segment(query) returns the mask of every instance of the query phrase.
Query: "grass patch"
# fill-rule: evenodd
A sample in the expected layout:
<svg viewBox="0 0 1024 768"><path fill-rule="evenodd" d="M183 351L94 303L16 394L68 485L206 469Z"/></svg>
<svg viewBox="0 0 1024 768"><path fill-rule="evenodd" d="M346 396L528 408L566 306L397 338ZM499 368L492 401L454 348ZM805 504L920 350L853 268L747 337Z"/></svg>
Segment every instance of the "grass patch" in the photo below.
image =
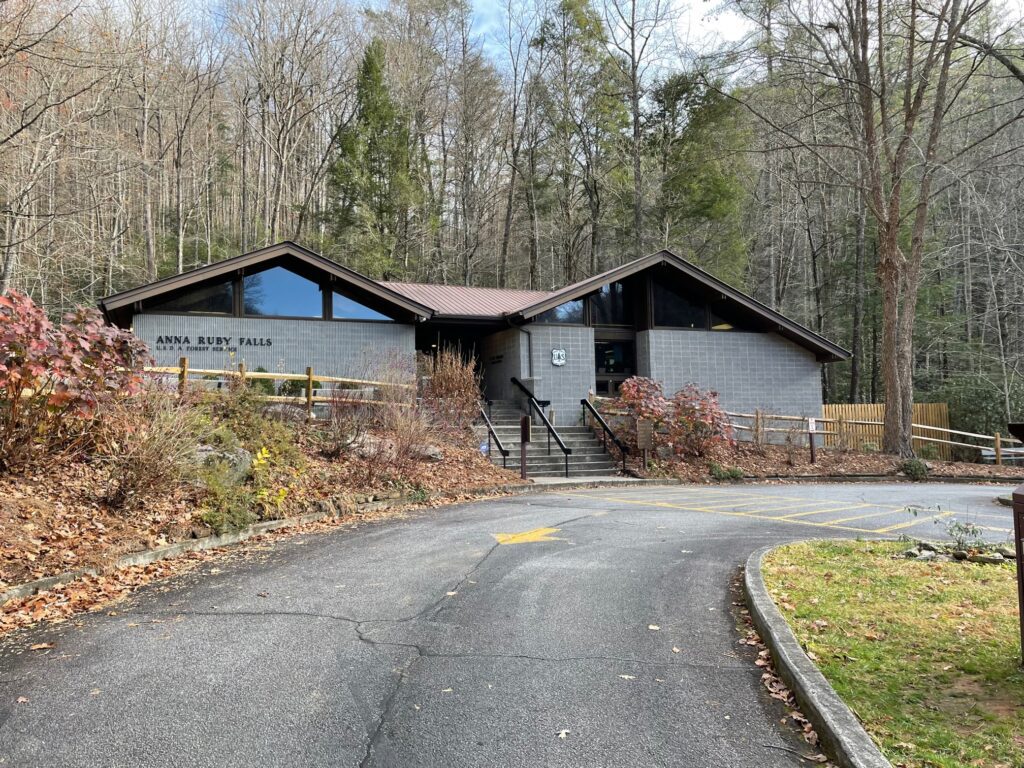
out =
<svg viewBox="0 0 1024 768"><path fill-rule="evenodd" d="M909 768L976 766L1016 768L1024 764L1024 674L1021 670L1015 574L1013 564L918 563L898 557L906 545L893 542L848 542L795 543L774 551L765 560L764 574L767 586L794 631L838 693L855 712L892 763Z"/></svg>

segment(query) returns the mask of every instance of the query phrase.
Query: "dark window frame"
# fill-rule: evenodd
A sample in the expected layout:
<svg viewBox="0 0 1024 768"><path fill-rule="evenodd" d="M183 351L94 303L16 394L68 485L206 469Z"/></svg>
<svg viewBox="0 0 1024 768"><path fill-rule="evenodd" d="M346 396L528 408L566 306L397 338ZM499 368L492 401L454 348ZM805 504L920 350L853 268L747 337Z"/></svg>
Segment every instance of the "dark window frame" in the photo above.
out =
<svg viewBox="0 0 1024 768"><path fill-rule="evenodd" d="M185 317L233 318L240 319L293 320L350 323L373 323L384 324L401 322L387 313L373 307L347 292L343 283L327 279L314 279L281 263L273 263L269 266L261 265L259 269L248 272L244 269L240 269L226 279L210 280L210 285L223 283L231 285L232 295L232 307L230 312L220 312L156 309L145 305L158 297L140 301L137 306L136 314L154 314ZM315 284L321 295L321 311L319 315L313 316L254 314L245 312L244 297L244 282L246 277L269 271L278 266ZM335 292L384 316L384 319L333 318L333 296ZM180 289L183 294L189 291L204 287L203 282Z"/></svg>
<svg viewBox="0 0 1024 768"><path fill-rule="evenodd" d="M541 325L563 326L576 327L589 327L589 305L585 296L577 299L570 299L554 307L539 314L533 318L532 322ZM581 306L582 322L569 322L539 319L541 316L553 311L559 307L572 302L580 302Z"/></svg>
<svg viewBox="0 0 1024 768"><path fill-rule="evenodd" d="M323 281L313 279L302 273L289 268L283 264L275 263L254 271L242 274L237 278L241 286L239 307L240 311L239 317L250 319L289 319L322 320L327 319L324 312L324 301L323 296L325 289ZM267 272L271 272L276 269L282 269L314 285L320 293L320 300L321 308L319 316L307 315L293 315L259 314L246 312L245 295L245 280Z"/></svg>
<svg viewBox="0 0 1024 768"><path fill-rule="evenodd" d="M706 301L702 301L701 305L703 310L704 321L702 327L676 325L659 323L657 320L657 310L655 292L655 281L648 279L649 313L650 324L652 329L665 330L696 331L710 331L710 304Z"/></svg>
<svg viewBox="0 0 1024 768"><path fill-rule="evenodd" d="M587 325L597 328L636 328L638 312L631 299L636 297L631 295L636 293L626 281L614 281L603 286L596 292L586 297L586 302L587 311L586 315ZM613 323L597 322L595 318L595 297L601 294L605 288L609 288L613 285L621 285L623 290L623 310L634 315L630 321L619 323Z"/></svg>

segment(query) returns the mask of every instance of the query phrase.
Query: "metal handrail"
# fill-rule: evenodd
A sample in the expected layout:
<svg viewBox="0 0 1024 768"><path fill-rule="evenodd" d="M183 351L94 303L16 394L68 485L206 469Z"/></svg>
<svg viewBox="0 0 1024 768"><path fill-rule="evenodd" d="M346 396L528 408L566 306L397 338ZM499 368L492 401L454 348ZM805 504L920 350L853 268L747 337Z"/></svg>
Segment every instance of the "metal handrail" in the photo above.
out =
<svg viewBox="0 0 1024 768"><path fill-rule="evenodd" d="M528 411L535 409L547 431L547 447L548 455L551 455L551 438L553 438L565 457L565 476L569 478L569 457L572 452L565 444L555 428L544 413L543 408L550 405L550 401L539 401L531 391L517 377L513 376L510 381L526 395L529 407Z"/></svg>
<svg viewBox="0 0 1024 768"><path fill-rule="evenodd" d="M629 452L629 448L614 432L599 412L588 399L585 398L580 400L585 412L589 411L601 427L603 432L603 448L606 453L608 452L607 443L609 437L621 453L623 472L626 472L627 456Z"/></svg>
<svg viewBox="0 0 1024 768"><path fill-rule="evenodd" d="M507 458L509 454L509 450L504 447L493 426L492 422L483 408L480 408L480 414L486 426L488 433L488 454L490 457L491 445L492 439L502 457L502 462L503 468L507 468ZM490 406L490 400L487 405Z"/></svg>

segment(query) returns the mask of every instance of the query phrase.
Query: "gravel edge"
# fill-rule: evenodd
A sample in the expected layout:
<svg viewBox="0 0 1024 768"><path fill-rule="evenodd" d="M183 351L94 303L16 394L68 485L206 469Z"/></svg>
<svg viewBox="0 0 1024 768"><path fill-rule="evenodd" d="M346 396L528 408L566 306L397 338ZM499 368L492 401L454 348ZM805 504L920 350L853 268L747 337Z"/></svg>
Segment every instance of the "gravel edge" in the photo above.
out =
<svg viewBox="0 0 1024 768"><path fill-rule="evenodd" d="M763 641L770 648L775 665L784 682L793 690L803 712L814 725L822 744L833 759L843 768L892 768L892 764L885 758L852 711L839 696L804 651L768 592L763 580L762 565L763 558L779 545L771 545L758 550L747 559L744 576L744 586L751 618Z"/></svg>

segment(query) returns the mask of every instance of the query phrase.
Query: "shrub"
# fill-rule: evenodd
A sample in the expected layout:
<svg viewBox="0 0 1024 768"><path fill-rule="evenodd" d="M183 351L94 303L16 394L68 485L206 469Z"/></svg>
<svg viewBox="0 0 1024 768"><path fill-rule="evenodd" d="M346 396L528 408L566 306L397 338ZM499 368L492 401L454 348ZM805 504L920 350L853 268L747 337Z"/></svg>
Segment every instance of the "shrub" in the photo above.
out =
<svg viewBox="0 0 1024 768"><path fill-rule="evenodd" d="M640 419L646 419L653 422L654 430L654 452L657 456L659 431L663 428L670 413L670 402L665 398L661 384L649 378L636 376L625 380L620 386L618 398L603 403L600 409L605 417L634 453L637 448L637 424Z"/></svg>
<svg viewBox="0 0 1024 768"><path fill-rule="evenodd" d="M921 481L927 479L929 472L928 465L920 459L916 458L910 458L902 462L898 465L897 470L913 481Z"/></svg>
<svg viewBox="0 0 1024 768"><path fill-rule="evenodd" d="M142 368L151 361L146 346L131 333L106 325L97 310L81 308L67 315L59 326L55 326L27 295L12 292L0 298L0 468L9 469L47 450L74 450L87 441L94 426L98 406L138 391L142 382Z"/></svg>
<svg viewBox="0 0 1024 768"><path fill-rule="evenodd" d="M421 388L420 403L435 427L447 433L456 434L468 432L479 413L480 405L480 378L475 369L475 362L471 359L465 359L457 348L444 347L433 356L421 356L419 360Z"/></svg>
<svg viewBox="0 0 1024 768"><path fill-rule="evenodd" d="M742 479L743 473L741 469L737 467L724 467L720 464L716 462L710 462L708 466L710 476L717 481L733 481Z"/></svg>
<svg viewBox="0 0 1024 768"><path fill-rule="evenodd" d="M250 487L236 481L236 474L229 462L221 459L215 459L201 469L200 476L206 492L203 501L200 519L219 534L240 529L255 522L254 493Z"/></svg>
<svg viewBox="0 0 1024 768"><path fill-rule="evenodd" d="M279 387L278 394L282 396L293 397L306 397L306 381L297 379L290 379L283 382ZM314 380L313 385L314 390L322 389L321 382Z"/></svg>
<svg viewBox="0 0 1024 768"><path fill-rule="evenodd" d="M107 502L126 511L134 509L148 497L169 492L183 480L195 473L197 461L196 450L205 421L191 403L180 400L172 393L152 388L132 398L114 401L105 417L112 437L104 447L105 459L111 468L110 483L106 496Z"/></svg>
<svg viewBox="0 0 1024 768"><path fill-rule="evenodd" d="M303 460L298 445L298 436L293 426L270 416L265 412L267 405L265 398L261 393L236 377L231 379L227 388L205 393L201 406L209 416L215 430L222 429L234 435L242 447L254 454L264 447L269 449L279 463L291 466L302 466Z"/></svg>
<svg viewBox="0 0 1024 768"><path fill-rule="evenodd" d="M258 378L249 378L247 381L248 385L252 391L262 396L274 396L276 390L274 381L270 379ZM267 373L266 369L262 367L257 367L253 373Z"/></svg>
<svg viewBox="0 0 1024 768"><path fill-rule="evenodd" d="M331 391L326 420L319 422L320 451L328 458L339 458L366 434L372 422L372 405L353 402L356 398L352 398L349 390L334 386Z"/></svg>
<svg viewBox="0 0 1024 768"><path fill-rule="evenodd" d="M733 444L733 433L732 428L724 411L719 404L717 392L702 390L691 383L672 396L669 423L669 437L674 453L678 456L691 457L702 457L715 447L719 445Z"/></svg>

